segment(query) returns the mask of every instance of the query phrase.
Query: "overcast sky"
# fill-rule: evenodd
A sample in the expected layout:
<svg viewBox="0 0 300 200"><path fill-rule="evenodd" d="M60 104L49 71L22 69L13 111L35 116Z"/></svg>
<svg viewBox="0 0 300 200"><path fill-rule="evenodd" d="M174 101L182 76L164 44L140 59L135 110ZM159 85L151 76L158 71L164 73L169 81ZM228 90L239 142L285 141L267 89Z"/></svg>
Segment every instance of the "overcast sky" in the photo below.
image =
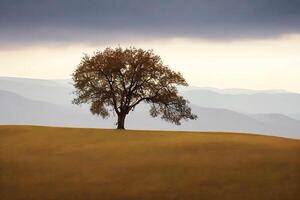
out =
<svg viewBox="0 0 300 200"><path fill-rule="evenodd" d="M101 50L107 46L133 46L154 49L172 69L182 72L190 84L201 86L210 86L222 88L283 89L300 92L300 0L159 0L85 0L28 0L24 1L12 0L0 0L0 76L16 76L40 78L68 78L75 68L84 53L91 53L97 49Z"/></svg>

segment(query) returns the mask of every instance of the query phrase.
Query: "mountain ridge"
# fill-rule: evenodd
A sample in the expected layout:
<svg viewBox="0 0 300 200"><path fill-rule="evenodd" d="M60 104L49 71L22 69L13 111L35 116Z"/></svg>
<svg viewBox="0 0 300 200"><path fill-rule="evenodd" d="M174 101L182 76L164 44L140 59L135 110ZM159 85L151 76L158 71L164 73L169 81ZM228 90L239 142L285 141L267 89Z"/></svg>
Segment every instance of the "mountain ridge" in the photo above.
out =
<svg viewBox="0 0 300 200"><path fill-rule="evenodd" d="M300 130L300 122L297 120L289 120L287 123L297 128L284 127L278 126L278 122L272 119L270 123L264 120L226 109L212 108L208 108L191 105L193 112L199 116L199 120L193 121L183 122L181 126L177 126L166 122L158 118L153 118L149 116L149 106L142 104L137 107L135 111L130 113L125 121L128 129L168 130L187 131L217 131L261 133L262 134L282 136L284 137L299 138L298 130ZM114 128L114 124L116 119L113 115L111 119L104 120L96 116L93 116L85 106L81 108L76 106L68 107L47 102L33 100L14 93L0 90L0 97L1 101L0 108L1 109L0 124L25 124L51 126L81 127L104 128Z"/></svg>

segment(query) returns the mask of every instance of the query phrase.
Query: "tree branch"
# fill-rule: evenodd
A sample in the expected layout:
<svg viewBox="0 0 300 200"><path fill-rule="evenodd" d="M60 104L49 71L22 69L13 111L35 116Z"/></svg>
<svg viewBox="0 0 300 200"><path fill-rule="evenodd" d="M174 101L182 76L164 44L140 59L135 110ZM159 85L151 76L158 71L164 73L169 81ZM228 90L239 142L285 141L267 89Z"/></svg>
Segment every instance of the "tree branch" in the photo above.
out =
<svg viewBox="0 0 300 200"><path fill-rule="evenodd" d="M112 80L110 80L107 74L106 74L101 70L99 70L104 76L106 79L109 85L111 92L113 100L113 105L115 110L118 115L120 112L118 109L117 102L115 94L112 83Z"/></svg>

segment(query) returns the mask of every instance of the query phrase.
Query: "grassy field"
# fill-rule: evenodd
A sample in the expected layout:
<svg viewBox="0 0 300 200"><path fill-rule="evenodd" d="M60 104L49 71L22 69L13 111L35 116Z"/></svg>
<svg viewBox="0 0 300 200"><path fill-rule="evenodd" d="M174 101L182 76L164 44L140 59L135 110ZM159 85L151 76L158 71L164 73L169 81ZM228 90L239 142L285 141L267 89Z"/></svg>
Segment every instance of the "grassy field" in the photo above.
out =
<svg viewBox="0 0 300 200"><path fill-rule="evenodd" d="M250 200L293 200L300 199L300 140L296 140L273 137L242 134L220 133L195 133L173 132L137 131L126 131L91 129L56 128L24 126L0 126L0 200L7 200L99 200L118 200L135 199L139 200L168 199L202 200L213 199L232 200L237 199Z"/></svg>

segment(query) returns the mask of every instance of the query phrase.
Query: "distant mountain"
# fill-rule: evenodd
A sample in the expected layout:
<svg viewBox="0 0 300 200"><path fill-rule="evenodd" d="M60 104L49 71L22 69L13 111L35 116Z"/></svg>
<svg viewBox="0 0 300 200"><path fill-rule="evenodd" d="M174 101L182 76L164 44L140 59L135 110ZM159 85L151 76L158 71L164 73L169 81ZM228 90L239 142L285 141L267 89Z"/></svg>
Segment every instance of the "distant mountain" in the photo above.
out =
<svg viewBox="0 0 300 200"><path fill-rule="evenodd" d="M148 105L139 105L136 110L129 115L126 121L127 128L132 129L167 130L185 130L208 131L227 131L240 132L261 133L287 137L300 138L300 121L281 115L279 116L284 119L284 124L280 122L280 118L266 115L260 115L250 116L225 109L205 108L192 105L193 112L199 116L199 120L185 122L180 126L168 123L158 118L153 118L149 116ZM52 104L48 102L37 101L26 98L11 92L4 91L0 91L0 108L1 112L0 119L0 124L22 124L37 125L58 126L81 127L89 127L110 128L114 128L115 117L105 120L92 115L86 108L74 107L72 108L64 106Z"/></svg>
<svg viewBox="0 0 300 200"><path fill-rule="evenodd" d="M300 121L284 115L280 114L255 114L250 116L253 117L253 118L266 124L270 127L276 127L276 130L279 132L286 131L284 132L292 133L296 136L298 135L300 138Z"/></svg>
<svg viewBox="0 0 300 200"><path fill-rule="evenodd" d="M218 131L242 132L255 133L260 133L288 137L296 138L300 138L300 121L296 120L283 115L279 115L284 119L283 125L273 114L264 114L264 118L259 118L260 115L248 115L225 109L209 108L200 107L195 105L191 105L193 112L199 116L199 119L194 121L183 122L181 126L176 126L161 120L160 118L150 118L148 111L147 106L143 105L138 108L136 112L132 112L129 116L127 122L130 128L143 127L147 127L147 129L158 130L173 130Z"/></svg>
<svg viewBox="0 0 300 200"><path fill-rule="evenodd" d="M98 118L92 116L85 110L78 108L72 108L56 105L48 102L38 101L32 100L21 96L11 92L4 91L0 91L0 108L1 112L0 117L0 124L15 124L40 125L63 126L79 126L92 127L99 122ZM107 127L109 123L106 124L102 122L102 126Z"/></svg>
<svg viewBox="0 0 300 200"><path fill-rule="evenodd" d="M23 96L30 99L36 100L45 101L55 104L67 106L71 106L73 86L66 81L58 80L48 80L36 79L20 78L4 77L0 77L0 90L9 91Z"/></svg>
<svg viewBox="0 0 300 200"><path fill-rule="evenodd" d="M214 92L207 90L192 90L180 92L184 96L190 100L190 102L199 106L221 108L223 108L240 112L247 113L281 113L287 115L300 113L300 104L299 106L300 98L300 94L296 93L266 93L244 94L238 94L234 95L230 94L222 94Z"/></svg>
<svg viewBox="0 0 300 200"><path fill-rule="evenodd" d="M153 118L149 117L147 106L141 105L132 113L128 117L126 123L128 128L135 129L187 130L229 131L243 132L270 133L276 135L292 137L299 137L300 129L299 124L300 114L300 94L276 91L271 91L263 93L257 93L253 91L234 89L234 91L240 94L230 94L214 92L212 88L204 90L197 87L178 88L183 96L189 99L192 104L193 112L199 115L199 120L195 121L184 122L181 126L176 126L163 121L158 118ZM1 111L0 120L0 124L28 124L62 126L89 127L101 127L110 128L114 127L115 118L104 120L90 114L87 106L78 107L71 104L73 87L70 80L47 80L5 77L0 77L0 107ZM241 94L244 93L254 93L252 94Z"/></svg>
<svg viewBox="0 0 300 200"><path fill-rule="evenodd" d="M290 114L289 116L295 119L300 120L300 114Z"/></svg>
<svg viewBox="0 0 300 200"><path fill-rule="evenodd" d="M189 99L191 103L203 107L221 108L246 113L258 114L261 113L279 113L287 115L291 117L300 116L300 108L299 104L300 100L300 94L296 93L280 92L282 90L269 90L262 92L263 91L236 89L217 89L213 88L205 89L198 89L201 87L178 87L182 95ZM10 91L30 99L44 101L59 105L72 107L71 100L72 102L74 88L73 88L71 79L53 80L30 79L22 78L0 77L0 90ZM229 94L228 90L232 93L240 93L238 94ZM214 92L217 91L222 91L225 93L219 92Z"/></svg>
<svg viewBox="0 0 300 200"><path fill-rule="evenodd" d="M185 87L180 86L179 89L181 91L201 90L206 90L218 93L225 94L251 94L264 93L268 94L285 93L289 93L285 90L256 90L244 89L234 88L226 89L222 89L211 87L197 87L193 86Z"/></svg>

